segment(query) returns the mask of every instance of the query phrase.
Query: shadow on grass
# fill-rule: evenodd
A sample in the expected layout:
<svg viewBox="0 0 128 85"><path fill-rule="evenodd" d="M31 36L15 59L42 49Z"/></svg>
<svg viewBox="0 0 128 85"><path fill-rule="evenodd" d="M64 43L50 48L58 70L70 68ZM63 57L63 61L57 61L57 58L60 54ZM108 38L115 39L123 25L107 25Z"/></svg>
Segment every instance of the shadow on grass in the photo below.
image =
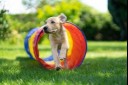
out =
<svg viewBox="0 0 128 85"><path fill-rule="evenodd" d="M71 85L77 85L81 84L84 85L88 84L101 85L116 85L114 84L122 85L126 85L127 72L126 65L127 67L126 59L125 57L119 58L101 58L103 57L97 58L91 58L85 59L85 60L82 65L78 68L73 70L65 70L59 71L51 70L47 70L43 68L42 68L40 64L34 60L27 58L18 57L16 60L14 60L0 59L0 82L5 82L3 81L8 80L8 82L12 81L16 82L21 80L23 81L22 84L31 83L40 84L43 82L48 82L52 84L57 84L59 85L63 83L67 85L67 84Z"/></svg>

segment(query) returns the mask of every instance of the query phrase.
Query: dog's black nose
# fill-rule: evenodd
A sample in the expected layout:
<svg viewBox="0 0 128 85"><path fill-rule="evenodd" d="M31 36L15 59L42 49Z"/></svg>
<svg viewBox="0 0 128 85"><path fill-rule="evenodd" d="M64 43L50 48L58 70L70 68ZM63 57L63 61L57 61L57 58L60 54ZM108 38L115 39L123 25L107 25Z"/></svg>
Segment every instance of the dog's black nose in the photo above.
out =
<svg viewBox="0 0 128 85"><path fill-rule="evenodd" d="M44 30L45 32L48 28L46 25L44 28Z"/></svg>

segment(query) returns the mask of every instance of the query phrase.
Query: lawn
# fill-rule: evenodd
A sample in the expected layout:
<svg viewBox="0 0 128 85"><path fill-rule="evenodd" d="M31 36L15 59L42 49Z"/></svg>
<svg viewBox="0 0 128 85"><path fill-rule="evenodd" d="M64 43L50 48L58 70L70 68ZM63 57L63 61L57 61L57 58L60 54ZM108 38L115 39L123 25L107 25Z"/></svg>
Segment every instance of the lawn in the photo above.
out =
<svg viewBox="0 0 128 85"><path fill-rule="evenodd" d="M22 45L11 45L7 43L0 43L0 85L126 85L127 79L127 42L97 42L89 41L88 44L88 52L85 59L83 63L79 68L72 70L60 70L62 71L48 70L44 69L39 63L35 61L28 58L28 56L24 50L24 46ZM39 45L40 49L40 52L42 56L47 56L51 54L50 47L50 46L46 45L48 46Z"/></svg>

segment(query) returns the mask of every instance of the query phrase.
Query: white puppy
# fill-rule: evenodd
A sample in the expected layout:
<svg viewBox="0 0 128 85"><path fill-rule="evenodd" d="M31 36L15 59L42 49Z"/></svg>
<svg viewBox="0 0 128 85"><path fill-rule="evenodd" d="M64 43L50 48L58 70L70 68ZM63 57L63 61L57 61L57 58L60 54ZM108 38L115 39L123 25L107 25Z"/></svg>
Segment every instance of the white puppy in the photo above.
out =
<svg viewBox="0 0 128 85"><path fill-rule="evenodd" d="M51 44L53 57L54 57L55 65L55 69L57 70L61 69L60 59L64 59L64 60L66 64L66 59L67 51L69 47L67 33L66 35L66 30L63 25L66 21L67 19L67 17L63 14L60 15L56 17L51 17L46 20L46 23L43 27L44 32L49 34L49 39ZM60 50L60 54L58 54L58 50Z"/></svg>

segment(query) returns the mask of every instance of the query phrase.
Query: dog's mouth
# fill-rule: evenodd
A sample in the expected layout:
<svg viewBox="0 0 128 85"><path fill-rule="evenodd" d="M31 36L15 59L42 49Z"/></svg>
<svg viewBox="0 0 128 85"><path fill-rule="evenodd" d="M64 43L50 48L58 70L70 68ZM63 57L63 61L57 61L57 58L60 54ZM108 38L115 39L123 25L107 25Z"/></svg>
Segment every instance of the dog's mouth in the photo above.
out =
<svg viewBox="0 0 128 85"><path fill-rule="evenodd" d="M50 34L51 34L51 32L44 30L45 33Z"/></svg>

